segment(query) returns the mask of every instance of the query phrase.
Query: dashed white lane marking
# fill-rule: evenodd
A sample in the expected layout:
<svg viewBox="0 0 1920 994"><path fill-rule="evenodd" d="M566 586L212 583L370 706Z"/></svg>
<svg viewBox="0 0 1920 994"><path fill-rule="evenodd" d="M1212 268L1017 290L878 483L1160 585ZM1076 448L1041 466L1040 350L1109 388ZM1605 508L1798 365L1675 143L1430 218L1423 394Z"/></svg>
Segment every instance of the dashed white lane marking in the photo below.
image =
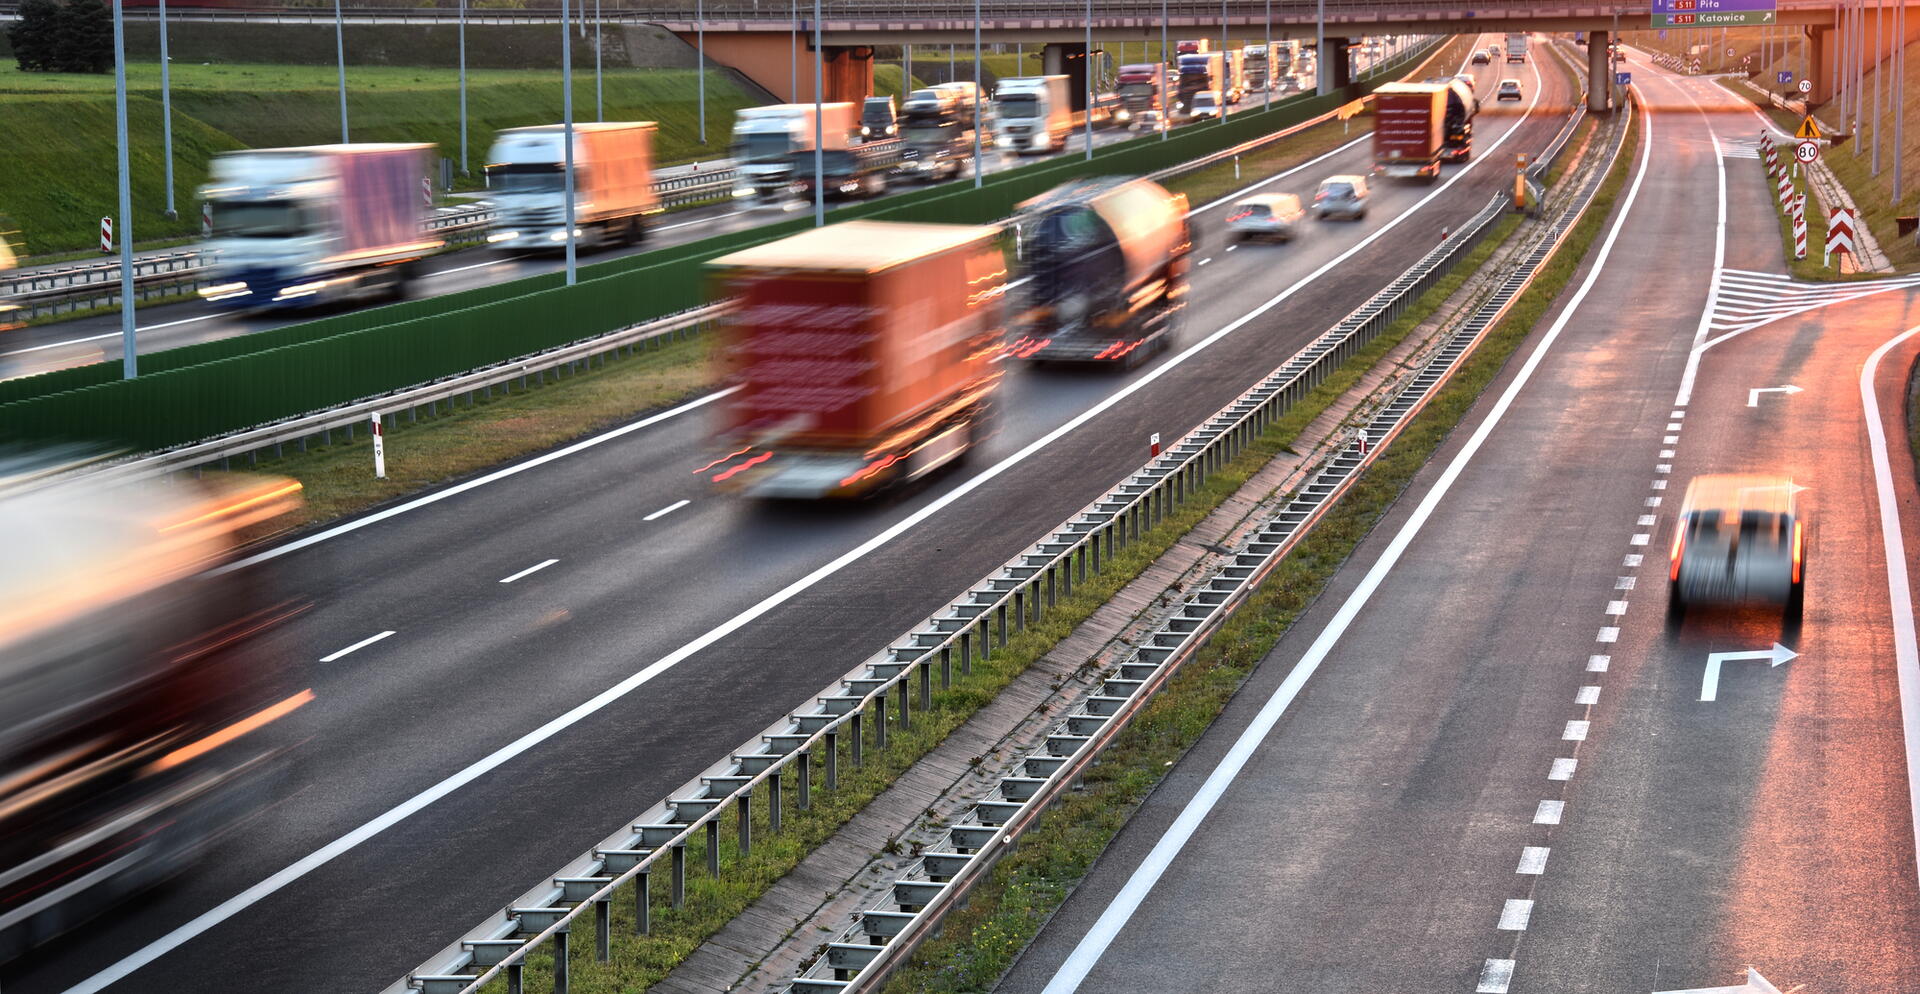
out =
<svg viewBox="0 0 1920 994"><path fill-rule="evenodd" d="M1662 463L1656 465L1656 472L1664 474L1670 474L1672 471L1672 464Z"/></svg>
<svg viewBox="0 0 1920 994"><path fill-rule="evenodd" d="M1683 419L1685 415L1685 411L1681 410L1675 410L1670 413L1669 418L1676 420Z"/></svg>
<svg viewBox="0 0 1920 994"><path fill-rule="evenodd" d="M1605 613L1611 616L1619 616L1627 612L1628 602L1625 600L1609 601Z"/></svg>
<svg viewBox="0 0 1920 994"><path fill-rule="evenodd" d="M1587 672L1607 672L1610 665L1610 655L1595 654L1589 656L1586 668Z"/></svg>
<svg viewBox="0 0 1920 994"><path fill-rule="evenodd" d="M1651 537L1650 533L1640 533L1632 536L1630 540L1630 544L1637 547L1646 546L1650 544Z"/></svg>
<svg viewBox="0 0 1920 994"><path fill-rule="evenodd" d="M1590 722L1585 720L1568 720L1565 725L1562 736L1562 741L1584 741L1588 733Z"/></svg>
<svg viewBox="0 0 1920 994"><path fill-rule="evenodd" d="M1639 516L1637 520L1637 525L1642 526L1652 526L1657 524L1658 519L1656 515L1649 514Z"/></svg>
<svg viewBox="0 0 1920 994"><path fill-rule="evenodd" d="M643 517L643 521L651 522L667 515L689 504L690 499L683 499L651 513Z"/></svg>
<svg viewBox="0 0 1920 994"><path fill-rule="evenodd" d="M1660 451L1659 458L1665 459L1669 459L1673 458L1675 454L1675 450L1669 449L1664 449Z"/></svg>
<svg viewBox="0 0 1920 994"><path fill-rule="evenodd" d="M1235 245L1228 245L1225 251L1230 252L1235 250L1239 246Z"/></svg>
<svg viewBox="0 0 1920 994"><path fill-rule="evenodd" d="M1646 498L1645 505L1648 507L1660 507L1662 502L1662 497L1658 496L1650 496Z"/></svg>
<svg viewBox="0 0 1920 994"><path fill-rule="evenodd" d="M1212 261L1212 257L1208 257L1199 261L1198 266L1204 266Z"/></svg>
<svg viewBox="0 0 1920 994"><path fill-rule="evenodd" d="M1637 577L1631 576L1621 576L1616 578L1615 590L1620 590L1624 591L1634 589L1637 582Z"/></svg>
<svg viewBox="0 0 1920 994"><path fill-rule="evenodd" d="M1682 428L1682 424L1678 422L1672 422L1667 424L1665 430L1668 432L1679 432Z"/></svg>
<svg viewBox="0 0 1920 994"><path fill-rule="evenodd" d="M1663 437L1663 444L1672 445L1677 443L1680 437L1676 435L1667 435Z"/></svg>
<svg viewBox="0 0 1920 994"><path fill-rule="evenodd" d="M1527 929L1534 901L1525 899L1509 899L1505 901L1497 928L1504 931L1523 931Z"/></svg>
<svg viewBox="0 0 1920 994"><path fill-rule="evenodd" d="M1548 777L1549 781L1566 781L1570 779L1577 767L1577 759L1564 757L1554 759Z"/></svg>
<svg viewBox="0 0 1920 994"><path fill-rule="evenodd" d="M321 658L320 662L328 663L394 635L395 631L387 630L342 649Z"/></svg>
<svg viewBox="0 0 1920 994"><path fill-rule="evenodd" d="M1596 705L1601 689L1598 685L1587 685L1581 687L1576 695L1575 703L1581 705Z"/></svg>
<svg viewBox="0 0 1920 994"><path fill-rule="evenodd" d="M1663 490L1667 488L1667 481L1663 480L1656 480L1652 482L1652 489L1659 490Z"/></svg>
<svg viewBox="0 0 1920 994"><path fill-rule="evenodd" d="M1607 643L1612 643L1617 642L1620 629L1617 627L1608 626L1610 627L1601 627L1598 631L1596 638L1596 642Z"/></svg>
<svg viewBox="0 0 1920 994"><path fill-rule="evenodd" d="M1643 555L1638 553L1632 553L1623 557L1623 566L1628 567L1637 567L1641 565L1643 561Z"/></svg>
<svg viewBox="0 0 1920 994"><path fill-rule="evenodd" d="M551 558L497 581L502 584L512 583L516 581L555 564L559 560Z"/></svg>
<svg viewBox="0 0 1920 994"><path fill-rule="evenodd" d="M1541 800L1538 805L1533 820L1533 824L1554 825L1560 824L1564 808L1564 801L1558 800Z"/></svg>
<svg viewBox="0 0 1920 994"><path fill-rule="evenodd" d="M1515 965L1514 959L1495 959L1489 958L1485 963L1476 988L1476 994L1508 994Z"/></svg>
<svg viewBox="0 0 1920 994"><path fill-rule="evenodd" d="M1525 846L1515 873L1526 875L1539 875L1543 873L1551 850L1547 847L1533 846Z"/></svg>

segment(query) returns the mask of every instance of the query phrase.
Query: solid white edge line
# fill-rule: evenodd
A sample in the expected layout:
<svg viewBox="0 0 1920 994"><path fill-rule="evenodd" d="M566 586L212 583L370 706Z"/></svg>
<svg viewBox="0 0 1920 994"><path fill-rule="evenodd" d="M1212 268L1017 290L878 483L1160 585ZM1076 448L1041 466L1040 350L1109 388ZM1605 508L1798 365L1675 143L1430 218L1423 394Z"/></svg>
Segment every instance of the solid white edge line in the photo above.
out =
<svg viewBox="0 0 1920 994"><path fill-rule="evenodd" d="M497 581L502 584L509 584L546 568L557 563L559 559L549 558L537 564Z"/></svg>
<svg viewBox="0 0 1920 994"><path fill-rule="evenodd" d="M82 344L120 337L122 333L118 331L97 335L45 344L7 352L0 352L0 358L22 355L68 346ZM144 326L136 328L136 334L151 331L159 330L206 320L224 315L213 313L154 325Z"/></svg>
<svg viewBox="0 0 1920 994"><path fill-rule="evenodd" d="M1156 366L1057 428L945 493L917 511L685 645L288 866L122 958L71 989L67 994L95 994L318 868L605 707L906 532L1129 397L1190 358L1269 311L1386 234L1488 159L1478 156L1421 199L1339 255L1252 310ZM282 554L537 465L712 401L737 388L729 388L675 409L524 463L225 567L234 569ZM1538 85L1523 115L1485 150L1491 152L1517 132L1538 104Z"/></svg>
<svg viewBox="0 0 1920 994"><path fill-rule="evenodd" d="M1682 381L1673 406L1684 409L1689 403L1701 359L1705 351L1724 337L1712 343L1705 343L1709 327L1717 308L1725 257L1725 243L1728 214L1728 200L1725 158L1717 154L1718 138L1705 111L1687 88L1674 82L1672 77L1663 74L1656 77L1673 86L1699 113L1716 147L1714 158L1716 169L1718 198L1715 231L1713 268L1706 300L1702 310L1682 377Z"/></svg>
<svg viewBox="0 0 1920 994"><path fill-rule="evenodd" d="M1882 358L1896 346L1920 332L1920 326L1915 326L1879 346L1866 360L1859 383L1871 453L1882 534L1895 645L1895 662L1903 727L1912 824L1915 833L1916 853L1920 855L1920 649L1917 645L1906 549L1890 465L1887 442L1873 381Z"/></svg>
<svg viewBox="0 0 1920 994"><path fill-rule="evenodd" d="M1044 988L1042 994L1074 994L1083 981L1252 756L1400 558L1511 405L1589 293L1603 271L1644 180L1653 145L1652 113L1643 117L1642 151L1635 178L1587 277L1487 415L1348 598L1204 782Z"/></svg>
<svg viewBox="0 0 1920 994"><path fill-rule="evenodd" d="M212 571L213 576L248 567L365 527L520 473L653 425L714 402L736 391L737 387L728 387L676 407L519 463L378 512L373 513L294 541L268 549Z"/></svg>
<svg viewBox="0 0 1920 994"><path fill-rule="evenodd" d="M360 641L321 658L318 662L329 663L368 646L383 640L395 634L395 631L387 630Z"/></svg>
<svg viewBox="0 0 1920 994"><path fill-rule="evenodd" d="M691 503L690 499L682 499L674 503L666 506L643 517L643 521L650 522L659 519Z"/></svg>

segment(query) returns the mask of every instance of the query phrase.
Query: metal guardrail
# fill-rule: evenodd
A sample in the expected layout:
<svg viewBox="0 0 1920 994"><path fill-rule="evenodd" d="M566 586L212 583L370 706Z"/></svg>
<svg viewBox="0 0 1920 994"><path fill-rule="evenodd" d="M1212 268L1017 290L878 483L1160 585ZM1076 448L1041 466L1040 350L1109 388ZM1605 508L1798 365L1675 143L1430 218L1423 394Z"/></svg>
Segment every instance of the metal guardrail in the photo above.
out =
<svg viewBox="0 0 1920 994"><path fill-rule="evenodd" d="M789 986L793 994L860 994L878 990L892 974L1051 804L1058 800L1220 624L1254 590L1306 531L1439 389L1469 351L1508 310L1566 238L1604 181L1608 168L1599 165L1527 255L1430 354L1419 369L1366 422L1361 450L1335 448L1288 503L1234 551L1231 560L1192 592L1162 627L1145 638L1017 767L1021 775L1002 777L995 798L978 803L970 818L949 828L947 851L923 853L906 875L895 881L887 905L869 910ZM1419 270L1442 272L1506 210L1505 198L1497 197L1460 232L1458 247L1444 243L1401 279L1211 421L1216 438L1230 437L1232 423L1244 423L1304 372L1303 361L1317 362L1359 333L1360 322L1391 323L1389 301L1408 302L1421 291L1404 285Z"/></svg>

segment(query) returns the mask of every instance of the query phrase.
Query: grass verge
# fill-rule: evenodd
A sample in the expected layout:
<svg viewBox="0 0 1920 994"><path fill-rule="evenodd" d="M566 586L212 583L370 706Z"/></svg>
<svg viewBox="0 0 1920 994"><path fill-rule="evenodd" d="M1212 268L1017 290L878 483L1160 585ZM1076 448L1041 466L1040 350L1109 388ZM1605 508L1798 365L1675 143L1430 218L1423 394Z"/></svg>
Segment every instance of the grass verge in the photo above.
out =
<svg viewBox="0 0 1920 994"><path fill-rule="evenodd" d="M1276 455L1298 440L1299 433L1457 289L1519 222L1514 217L1502 222L1463 264L1421 298L1409 312L1267 430L1258 441L1191 495L1187 502L1110 561L1104 572L1080 585L1040 623L1026 629L949 689L935 694L931 711L916 711L910 730L891 730L888 750L868 749L866 767L852 769L849 743L840 743L841 788L834 794L815 791L813 810L798 811L797 784L784 784L782 807L788 814L778 835L769 834L764 798L753 806L755 844L743 855L730 822L719 846L720 877L690 870L684 907L667 907L663 885L653 887L653 933L634 936L634 895L629 887L613 903L615 942L610 963L601 964L576 944L568 962L571 990L593 994L643 990L664 978L681 959L740 913L905 771L1141 572ZM551 990L552 953L547 949L530 957L526 991L540 994ZM688 866L705 866L705 843L689 849ZM816 754L813 765L818 772L824 757Z"/></svg>
<svg viewBox="0 0 1920 994"><path fill-rule="evenodd" d="M949 917L940 936L925 944L884 989L892 994L964 992L991 989L1173 764L1203 734L1261 660L1316 597L1477 400L1573 276L1607 218L1630 169L1638 143L1637 131L1612 167L1591 208L1532 285L1431 402L1238 611L1173 678L1084 778L1084 787L1048 812L971 896L967 906Z"/></svg>

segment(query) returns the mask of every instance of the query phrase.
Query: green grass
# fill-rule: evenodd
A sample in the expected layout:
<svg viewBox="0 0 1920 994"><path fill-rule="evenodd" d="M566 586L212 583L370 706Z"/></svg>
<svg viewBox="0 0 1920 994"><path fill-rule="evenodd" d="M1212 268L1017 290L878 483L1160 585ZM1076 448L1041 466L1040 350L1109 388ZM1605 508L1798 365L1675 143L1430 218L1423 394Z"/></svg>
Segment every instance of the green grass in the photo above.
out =
<svg viewBox="0 0 1920 994"><path fill-rule="evenodd" d="M324 66L235 64L203 66L175 64L171 78L174 116L176 223L164 220L158 64L131 64L128 71L136 240L191 236L198 231L197 194L213 152L237 148L306 145L339 141L339 117L335 70ZM0 67L0 110L10 134L34 136L11 144L8 180L0 186L0 212L21 232L28 252L82 251L96 242L98 218L117 212L112 76L22 73L9 63ZM622 70L605 72L605 118L658 120L656 159L661 164L724 157L733 114L748 98L724 72L707 72L707 146L699 143L694 70ZM348 118L353 141L434 141L442 156L459 157L458 88L454 73L436 69L349 66ZM563 88L552 71L477 70L469 72L469 166L474 176L461 186L474 188L494 133L497 129L559 121ZM594 121L596 109L593 74L575 71L574 119Z"/></svg>
<svg viewBox="0 0 1920 994"><path fill-rule="evenodd" d="M1166 772L1201 736L1254 669L1319 594L1476 401L1572 277L1607 218L1634 159L1637 137L1621 151L1596 199L1556 256L1434 399L1274 571L1249 600L1176 675L1083 778L1084 786L1047 812L970 896L966 907L949 916L940 936L924 944L884 989L895 994L953 994L990 989L1051 916Z"/></svg>

